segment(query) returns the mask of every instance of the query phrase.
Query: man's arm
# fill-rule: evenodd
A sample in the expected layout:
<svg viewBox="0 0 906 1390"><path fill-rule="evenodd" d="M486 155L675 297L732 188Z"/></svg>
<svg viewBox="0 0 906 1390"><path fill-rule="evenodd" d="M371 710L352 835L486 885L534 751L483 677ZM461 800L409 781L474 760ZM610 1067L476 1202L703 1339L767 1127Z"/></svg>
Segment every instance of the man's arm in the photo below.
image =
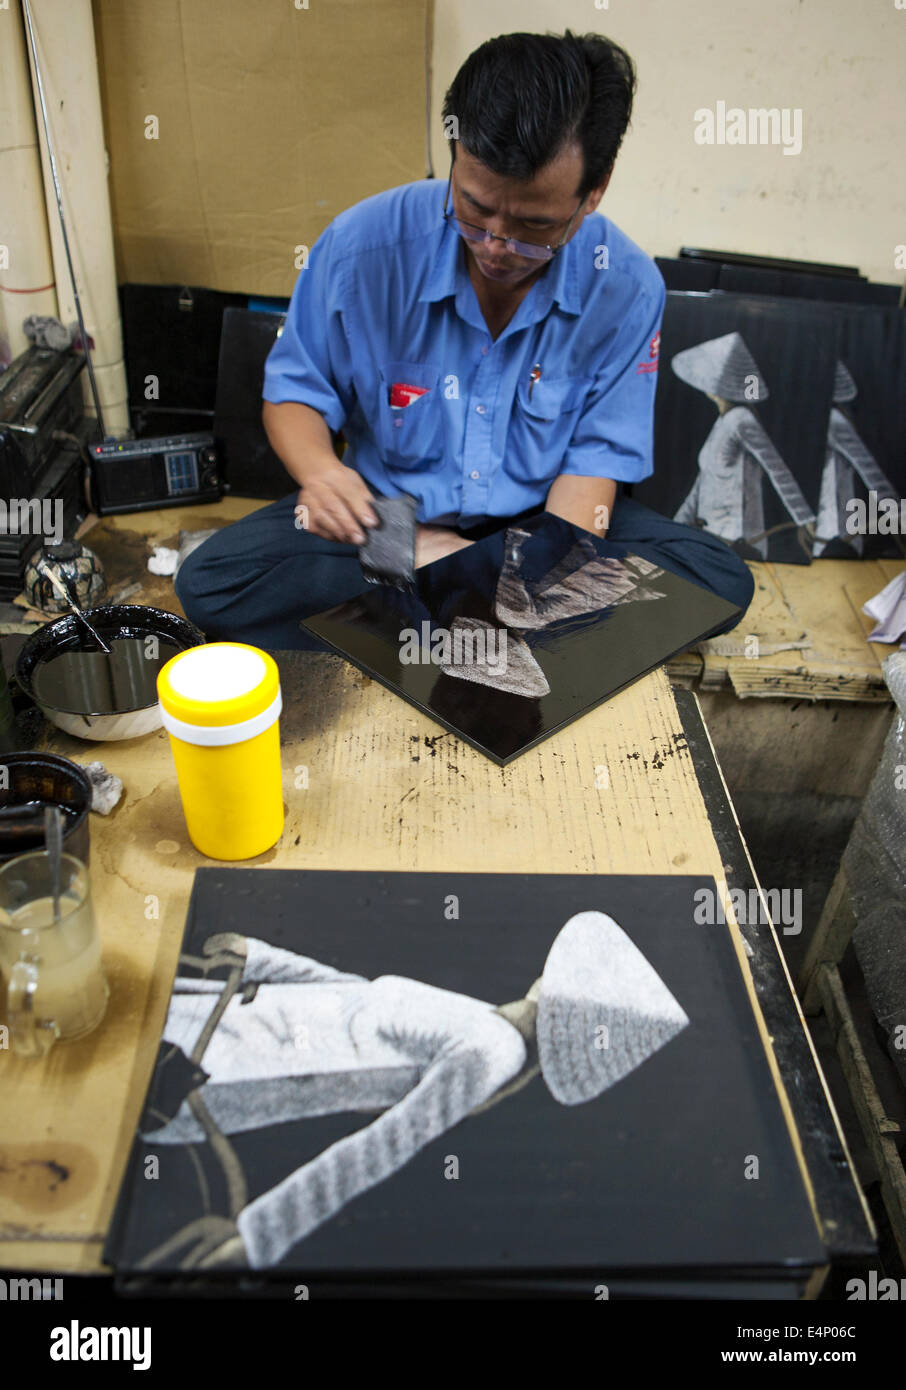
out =
<svg viewBox="0 0 906 1390"><path fill-rule="evenodd" d="M289 401L278 403L263 401L262 419L270 444L300 489L296 512L300 525L314 534L346 543L360 545L366 540L362 528L376 525L377 518L370 505L371 494L358 472L343 465L335 454L328 425L318 411L301 403ZM416 533L415 566L419 567L472 544L448 528L419 524Z"/></svg>
<svg viewBox="0 0 906 1390"><path fill-rule="evenodd" d="M661 326L666 294L662 278L658 275L649 290L639 293L628 306L611 352L599 366L568 446L560 471L549 490L545 509L603 539L611 523L617 480L633 483L647 477L652 472L654 404Z"/></svg>
<svg viewBox="0 0 906 1390"><path fill-rule="evenodd" d="M296 514L303 528L327 539L359 545L365 542L363 527L376 525L377 518L370 505L371 495L364 481L356 470L346 467L335 455L328 425L318 411L300 402L286 401L276 403L264 400L261 418L270 444L300 488Z"/></svg>
<svg viewBox="0 0 906 1390"><path fill-rule="evenodd" d="M268 356L264 371L262 421L270 444L300 488L295 524L324 538L350 544L364 543L364 527L377 523L369 507L370 493L360 474L342 464L333 451L330 432L341 429L356 397L342 308L347 291L342 241L333 222L316 241L306 267L300 271L282 328Z"/></svg>
<svg viewBox="0 0 906 1390"><path fill-rule="evenodd" d="M616 493L616 481L608 478L561 474L554 481L549 490L545 506L546 510L603 539L609 527Z"/></svg>

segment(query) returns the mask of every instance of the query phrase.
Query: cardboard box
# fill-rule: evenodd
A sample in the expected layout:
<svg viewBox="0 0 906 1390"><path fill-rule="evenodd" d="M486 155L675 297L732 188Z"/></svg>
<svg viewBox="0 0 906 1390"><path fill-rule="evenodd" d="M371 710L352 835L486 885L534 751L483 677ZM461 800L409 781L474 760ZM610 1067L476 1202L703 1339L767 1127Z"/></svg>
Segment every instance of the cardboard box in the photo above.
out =
<svg viewBox="0 0 906 1390"><path fill-rule="evenodd" d="M425 50L430 41L429 0L305 0L310 8L296 8L292 0L143 0L93 0L119 282L182 283L260 295L289 296L298 273L297 247L309 246L340 211L371 194L425 176Z"/></svg>

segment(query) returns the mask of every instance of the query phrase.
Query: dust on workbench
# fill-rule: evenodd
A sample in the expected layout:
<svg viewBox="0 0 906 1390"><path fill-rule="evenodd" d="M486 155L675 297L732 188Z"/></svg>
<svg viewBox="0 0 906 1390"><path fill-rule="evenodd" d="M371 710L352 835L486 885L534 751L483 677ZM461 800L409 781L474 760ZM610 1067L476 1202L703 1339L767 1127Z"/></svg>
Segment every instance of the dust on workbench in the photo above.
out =
<svg viewBox="0 0 906 1390"><path fill-rule="evenodd" d="M218 521L208 517L201 520L197 528L181 527L150 535L128 528L121 517L98 520L88 531L80 533L79 540L98 555L104 570L107 587L104 602L128 584L140 583L140 590L130 595L126 602L157 607L183 615L183 610L176 595L172 576L151 574L146 563L158 545L178 550L180 530L216 530L231 523L227 520Z"/></svg>

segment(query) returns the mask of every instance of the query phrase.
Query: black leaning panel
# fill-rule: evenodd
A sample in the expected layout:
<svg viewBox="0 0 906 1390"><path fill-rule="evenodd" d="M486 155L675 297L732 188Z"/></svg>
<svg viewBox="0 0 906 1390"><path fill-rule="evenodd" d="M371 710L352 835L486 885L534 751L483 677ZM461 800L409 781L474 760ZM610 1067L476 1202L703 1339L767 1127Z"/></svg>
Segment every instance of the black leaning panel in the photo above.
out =
<svg viewBox="0 0 906 1390"><path fill-rule="evenodd" d="M294 490L294 484L282 463L270 446L262 422L262 388L265 362L282 326L284 315L274 312L229 308L224 312L214 422L214 433L227 483L232 493L263 499L279 499Z"/></svg>

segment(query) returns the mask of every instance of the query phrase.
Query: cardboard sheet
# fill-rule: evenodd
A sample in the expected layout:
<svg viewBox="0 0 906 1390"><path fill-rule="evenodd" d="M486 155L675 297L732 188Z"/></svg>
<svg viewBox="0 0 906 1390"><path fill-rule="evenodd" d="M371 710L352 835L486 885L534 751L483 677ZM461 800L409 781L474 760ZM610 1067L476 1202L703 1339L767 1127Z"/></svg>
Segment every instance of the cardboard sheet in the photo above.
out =
<svg viewBox="0 0 906 1390"><path fill-rule="evenodd" d="M93 0L119 281L181 283L262 295L289 295L298 272L295 247L308 246L340 211L373 193L425 176L425 41L429 0L333 0L297 9L290 0L205 0Z"/></svg>

